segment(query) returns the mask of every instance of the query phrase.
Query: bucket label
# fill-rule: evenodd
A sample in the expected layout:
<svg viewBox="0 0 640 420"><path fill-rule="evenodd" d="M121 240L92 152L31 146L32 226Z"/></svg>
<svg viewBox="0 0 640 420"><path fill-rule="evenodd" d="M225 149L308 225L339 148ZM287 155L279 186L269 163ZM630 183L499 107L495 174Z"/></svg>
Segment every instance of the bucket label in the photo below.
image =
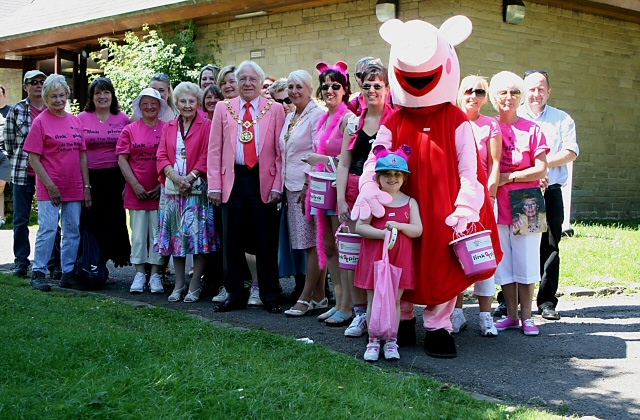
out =
<svg viewBox="0 0 640 420"><path fill-rule="evenodd" d="M339 243L339 252L352 253L360 254L360 248L361 244L359 243L347 242L340 240Z"/></svg>
<svg viewBox="0 0 640 420"><path fill-rule="evenodd" d="M310 187L311 191L325 192L327 189L327 182L323 181L318 181L311 179L311 183Z"/></svg>
<svg viewBox="0 0 640 420"><path fill-rule="evenodd" d="M465 241L465 244L468 251L475 251L475 250L487 248L492 246L491 238L488 234L487 236L480 237Z"/></svg>
<svg viewBox="0 0 640 420"><path fill-rule="evenodd" d="M324 194L317 194L313 192L311 192L310 195L310 201L311 203L320 204L324 204L325 202L325 198Z"/></svg>
<svg viewBox="0 0 640 420"><path fill-rule="evenodd" d="M479 265L490 261L494 261L495 259L495 254L492 248L491 250L487 250L471 254L471 257L474 265Z"/></svg>
<svg viewBox="0 0 640 420"><path fill-rule="evenodd" d="M353 265L353 266L357 265L359 255L355 255L345 254L340 253L339 256L339 263L345 264L348 265Z"/></svg>

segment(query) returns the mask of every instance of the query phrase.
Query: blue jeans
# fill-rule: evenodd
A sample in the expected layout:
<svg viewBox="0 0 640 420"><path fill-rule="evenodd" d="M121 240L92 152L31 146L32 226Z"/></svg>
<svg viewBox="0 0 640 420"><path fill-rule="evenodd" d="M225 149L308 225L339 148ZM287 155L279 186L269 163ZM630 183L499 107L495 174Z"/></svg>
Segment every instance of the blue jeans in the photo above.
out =
<svg viewBox="0 0 640 420"><path fill-rule="evenodd" d="M19 265L27 267L29 266L30 245L28 225L29 223L33 199L35 192L35 177L28 177L26 185L13 185L14 221L13 239L14 262L17 267ZM60 265L60 243L61 239L60 230L58 227L56 235L55 245L49 259L47 266L50 269Z"/></svg>
<svg viewBox="0 0 640 420"><path fill-rule="evenodd" d="M80 217L82 205L81 201L63 202L58 206L54 206L48 199L47 201L38 201L38 219L39 227L36 239L35 255L33 267L33 271L46 272L48 262L53 250L61 214L63 239L61 245L61 265L63 273L69 273L74 271L80 240Z"/></svg>

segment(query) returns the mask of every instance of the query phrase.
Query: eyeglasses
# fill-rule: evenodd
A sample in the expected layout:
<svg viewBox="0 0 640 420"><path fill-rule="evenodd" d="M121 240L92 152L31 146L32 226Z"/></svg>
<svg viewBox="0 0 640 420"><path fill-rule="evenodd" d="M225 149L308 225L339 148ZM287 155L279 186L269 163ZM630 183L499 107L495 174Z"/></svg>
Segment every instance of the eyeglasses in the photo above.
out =
<svg viewBox="0 0 640 420"><path fill-rule="evenodd" d="M271 87L272 85L273 84L268 84L266 83L262 85L262 89L267 89Z"/></svg>
<svg viewBox="0 0 640 420"><path fill-rule="evenodd" d="M285 97L284 99L275 99L276 102L282 104L286 104L288 105L292 103L292 102L289 97Z"/></svg>
<svg viewBox="0 0 640 420"><path fill-rule="evenodd" d="M45 80L31 80L26 83L29 84L33 86L42 85L44 84Z"/></svg>
<svg viewBox="0 0 640 420"><path fill-rule="evenodd" d="M57 95L56 94L52 94L48 96L49 99L53 101L59 100L63 100L67 98L67 94L66 93L62 93Z"/></svg>
<svg viewBox="0 0 640 420"><path fill-rule="evenodd" d="M545 77L547 84L549 84L549 78L546 70L542 69L533 69L531 70L527 70L524 74L523 78L525 78L532 74L536 73L540 73L541 74Z"/></svg>
<svg viewBox="0 0 640 420"><path fill-rule="evenodd" d="M337 91L341 89L342 87L343 86L337 83L335 83L330 85L328 84L322 84L321 86L321 90L326 91L327 91L331 88L335 91Z"/></svg>
<svg viewBox="0 0 640 420"><path fill-rule="evenodd" d="M484 98L486 95L486 91L483 89L467 89L464 93L465 95L470 96L475 93L476 97L480 98Z"/></svg>
<svg viewBox="0 0 640 420"><path fill-rule="evenodd" d="M507 94L509 94L513 97L519 96L521 95L521 91L517 89L513 90L509 90L511 91L505 90L501 90L497 92L498 97L503 99L507 97Z"/></svg>
<svg viewBox="0 0 640 420"><path fill-rule="evenodd" d="M371 88L372 87L376 90L380 90L384 87L385 87L384 85L377 83L373 84L365 83L362 86L362 90L365 91L369 91Z"/></svg>

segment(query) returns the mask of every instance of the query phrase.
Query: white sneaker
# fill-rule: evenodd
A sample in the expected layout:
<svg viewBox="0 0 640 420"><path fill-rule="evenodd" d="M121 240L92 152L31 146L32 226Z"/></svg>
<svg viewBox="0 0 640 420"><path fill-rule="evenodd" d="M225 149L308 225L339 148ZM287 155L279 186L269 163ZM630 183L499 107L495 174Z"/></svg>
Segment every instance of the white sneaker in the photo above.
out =
<svg viewBox="0 0 640 420"><path fill-rule="evenodd" d="M465 317L462 308L455 308L451 316L451 318L453 334L457 334L462 330L466 329L467 326Z"/></svg>
<svg viewBox="0 0 640 420"><path fill-rule="evenodd" d="M367 330L366 313L360 314L355 316L355 317L349 326L345 331L344 335L347 337L361 337L366 330Z"/></svg>
<svg viewBox="0 0 640 420"><path fill-rule="evenodd" d="M400 355L399 355L397 342L394 340L387 340L383 348L385 360L398 360L400 359Z"/></svg>
<svg viewBox="0 0 640 420"><path fill-rule="evenodd" d="M493 319L490 312L479 312L479 324L482 337L483 336L490 337L494 337L498 335L498 332L494 324Z"/></svg>
<svg viewBox="0 0 640 420"><path fill-rule="evenodd" d="M217 304L221 304L224 303L227 298L227 294L226 290L224 286L220 287L219 292L216 296L213 297L212 302Z"/></svg>
<svg viewBox="0 0 640 420"><path fill-rule="evenodd" d="M162 279L160 275L156 273L151 275L149 283L149 287L152 294L160 294L164 293L164 289L162 283Z"/></svg>
<svg viewBox="0 0 640 420"><path fill-rule="evenodd" d="M250 293L247 305L250 307L253 307L262 306L263 304L260 298L259 289L260 288L256 286L252 286L250 290Z"/></svg>
<svg viewBox="0 0 640 420"><path fill-rule="evenodd" d="M366 350L364 354L364 360L367 361L374 362L372 361L377 361L379 357L380 345L380 344L379 340L375 339L369 339L369 343L367 345Z"/></svg>
<svg viewBox="0 0 640 420"><path fill-rule="evenodd" d="M144 287L146 283L146 278L144 273L139 273L138 271L135 275L134 279L130 287L130 293L141 293L144 291Z"/></svg>

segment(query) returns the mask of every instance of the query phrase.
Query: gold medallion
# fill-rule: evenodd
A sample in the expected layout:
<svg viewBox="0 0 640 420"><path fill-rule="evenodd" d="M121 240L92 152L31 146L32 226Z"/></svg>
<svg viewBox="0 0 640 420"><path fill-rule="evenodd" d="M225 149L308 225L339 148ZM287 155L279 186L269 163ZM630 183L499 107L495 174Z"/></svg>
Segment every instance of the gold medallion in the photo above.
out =
<svg viewBox="0 0 640 420"><path fill-rule="evenodd" d="M249 131L242 131L239 138L241 143L248 143L252 141L254 137L253 133Z"/></svg>

